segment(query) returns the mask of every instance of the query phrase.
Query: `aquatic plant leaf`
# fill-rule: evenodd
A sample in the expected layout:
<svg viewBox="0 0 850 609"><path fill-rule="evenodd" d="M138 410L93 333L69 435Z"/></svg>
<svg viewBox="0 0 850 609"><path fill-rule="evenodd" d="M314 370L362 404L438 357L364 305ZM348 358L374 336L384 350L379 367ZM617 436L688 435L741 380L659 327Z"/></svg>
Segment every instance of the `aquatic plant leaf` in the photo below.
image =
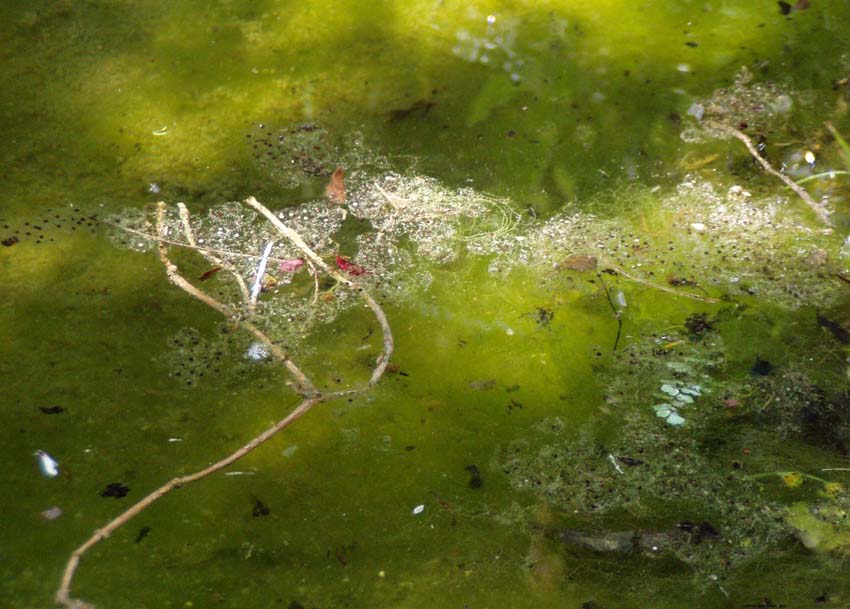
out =
<svg viewBox="0 0 850 609"><path fill-rule="evenodd" d="M827 128L835 139L840 148L840 155L848 171L850 171L850 145L838 132L831 123L827 123Z"/></svg>
<svg viewBox="0 0 850 609"><path fill-rule="evenodd" d="M673 412L667 417L666 421L669 425L674 426L681 426L685 423L685 419L675 412Z"/></svg>
<svg viewBox="0 0 850 609"><path fill-rule="evenodd" d="M654 411L656 412L656 416L663 418L668 417L673 411L672 407L667 404L661 404L653 406Z"/></svg>
<svg viewBox="0 0 850 609"><path fill-rule="evenodd" d="M677 388L669 384L663 384L660 388L662 392L667 394L671 396L676 396L681 392Z"/></svg>

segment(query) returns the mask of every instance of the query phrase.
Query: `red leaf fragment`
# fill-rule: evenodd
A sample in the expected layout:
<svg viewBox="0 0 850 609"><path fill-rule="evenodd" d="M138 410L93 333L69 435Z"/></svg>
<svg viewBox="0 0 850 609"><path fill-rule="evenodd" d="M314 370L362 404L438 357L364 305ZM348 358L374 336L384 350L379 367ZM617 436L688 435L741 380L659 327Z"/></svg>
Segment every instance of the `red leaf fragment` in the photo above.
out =
<svg viewBox="0 0 850 609"><path fill-rule="evenodd" d="M351 262L347 256L336 255L335 260L336 266L341 270L353 276L357 276L365 274L368 271L363 267Z"/></svg>
<svg viewBox="0 0 850 609"><path fill-rule="evenodd" d="M295 258L291 259L287 259L280 262L279 269L280 272L293 273L297 272L304 264L304 260L301 258Z"/></svg>

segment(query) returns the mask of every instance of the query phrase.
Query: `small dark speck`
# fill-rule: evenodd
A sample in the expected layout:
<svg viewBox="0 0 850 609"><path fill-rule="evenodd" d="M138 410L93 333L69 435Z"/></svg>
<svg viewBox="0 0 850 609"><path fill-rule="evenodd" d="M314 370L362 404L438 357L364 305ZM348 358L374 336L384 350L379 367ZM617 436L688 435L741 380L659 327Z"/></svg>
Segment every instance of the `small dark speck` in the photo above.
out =
<svg viewBox="0 0 850 609"><path fill-rule="evenodd" d="M472 464L467 466L466 466L465 470L470 474L470 479L468 485L470 488L477 489L482 487L483 483L480 473L479 469L476 465Z"/></svg>
<svg viewBox="0 0 850 609"><path fill-rule="evenodd" d="M685 42L685 45L692 48L695 48L699 46L699 43L698 43L694 41L687 41L689 42Z"/></svg>
<svg viewBox="0 0 850 609"><path fill-rule="evenodd" d="M130 488L125 485L121 483L110 483L99 493L103 497L109 497L122 498L126 496L129 492Z"/></svg>
<svg viewBox="0 0 850 609"><path fill-rule="evenodd" d="M766 376L770 374L774 367L769 361L763 359L756 355L756 360L754 364L750 370L751 375L756 376Z"/></svg>
<svg viewBox="0 0 850 609"><path fill-rule="evenodd" d="M257 499L254 504L252 512L253 517L257 517L266 516L270 514L270 510L261 500Z"/></svg>
<svg viewBox="0 0 850 609"><path fill-rule="evenodd" d="M143 526L139 531L135 539L135 543L139 543L146 537L147 537L151 530L150 526Z"/></svg>
<svg viewBox="0 0 850 609"><path fill-rule="evenodd" d="M39 407L40 411L45 414L56 414L64 412L65 408L58 406L43 406Z"/></svg>

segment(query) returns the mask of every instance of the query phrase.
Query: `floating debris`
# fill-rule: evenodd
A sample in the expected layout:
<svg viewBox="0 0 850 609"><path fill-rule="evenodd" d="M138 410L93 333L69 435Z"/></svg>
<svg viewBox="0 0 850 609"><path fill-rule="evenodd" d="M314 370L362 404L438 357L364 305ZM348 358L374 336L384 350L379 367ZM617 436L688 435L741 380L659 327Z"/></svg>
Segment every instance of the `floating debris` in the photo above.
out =
<svg viewBox="0 0 850 609"><path fill-rule="evenodd" d="M278 268L279 272L290 273L296 272L303 267L304 263L304 259L299 257L280 261Z"/></svg>
<svg viewBox="0 0 850 609"><path fill-rule="evenodd" d="M245 358L254 361L262 361L267 359L271 356L267 344L260 342L253 342L248 348L245 353Z"/></svg>
<svg viewBox="0 0 850 609"><path fill-rule="evenodd" d="M252 510L252 515L254 518L270 515L270 508L259 499L256 499Z"/></svg>
<svg viewBox="0 0 850 609"><path fill-rule="evenodd" d="M582 272L587 271L595 271L598 266L598 260L596 256L584 254L573 254L557 264L557 268L578 271Z"/></svg>
<svg viewBox="0 0 850 609"><path fill-rule="evenodd" d="M425 504L422 504L415 506L412 511L413 515L418 515L424 512L425 508Z"/></svg>
<svg viewBox="0 0 850 609"><path fill-rule="evenodd" d="M106 497L123 498L130 492L130 488L122 483L118 482L110 483L100 492L100 497Z"/></svg>
<svg viewBox="0 0 850 609"><path fill-rule="evenodd" d="M332 202L340 205L346 203L345 182L344 184L345 170L341 167L337 167L331 176L330 180L325 189L325 196Z"/></svg>
<svg viewBox="0 0 850 609"><path fill-rule="evenodd" d="M203 273L198 277L199 281L205 281L209 279L222 270L222 266L215 266L208 270Z"/></svg>
<svg viewBox="0 0 850 609"><path fill-rule="evenodd" d="M33 454L37 457L40 469L43 475L50 478L56 477L59 473L59 466L57 461L44 451L38 450Z"/></svg>
<svg viewBox="0 0 850 609"><path fill-rule="evenodd" d="M476 465L473 464L466 466L465 470L470 474L470 479L468 485L470 488L477 489L481 488L483 484L479 469Z"/></svg>
<svg viewBox="0 0 850 609"><path fill-rule="evenodd" d="M60 517L64 513L58 506L54 506L50 508L41 512L40 515L42 519L50 521L54 520Z"/></svg>
<svg viewBox="0 0 850 609"><path fill-rule="evenodd" d="M757 355L754 363L750 370L750 374L754 376L767 376L773 371L774 367L770 362L764 359Z"/></svg>
<svg viewBox="0 0 850 609"><path fill-rule="evenodd" d="M148 536L151 530L150 526L143 526L139 531L133 543L139 543Z"/></svg>
<svg viewBox="0 0 850 609"><path fill-rule="evenodd" d="M65 412L66 409L60 406L57 405L53 406L42 406L38 408L42 413L50 415Z"/></svg>
<svg viewBox="0 0 850 609"><path fill-rule="evenodd" d="M358 276L366 274L367 270L362 266L351 262L349 257L337 254L335 257L335 265L341 270L353 276Z"/></svg>

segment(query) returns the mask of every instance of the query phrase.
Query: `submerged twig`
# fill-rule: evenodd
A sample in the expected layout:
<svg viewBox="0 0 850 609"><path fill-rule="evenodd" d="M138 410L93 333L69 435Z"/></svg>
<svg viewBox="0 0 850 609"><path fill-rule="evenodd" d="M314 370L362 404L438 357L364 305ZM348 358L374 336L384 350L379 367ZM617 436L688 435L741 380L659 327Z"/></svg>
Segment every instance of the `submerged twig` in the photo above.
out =
<svg viewBox="0 0 850 609"><path fill-rule="evenodd" d="M620 267L605 260L604 265L617 273L630 280L650 288L676 295L704 302L713 303L717 303L721 302L719 299L707 296L703 296L689 292L679 290L643 279L627 272Z"/></svg>
<svg viewBox="0 0 850 609"><path fill-rule="evenodd" d="M212 264L224 268L234 279L239 287L242 297L243 303L248 304L250 297L247 286L240 273L228 262L214 255L213 250L198 246L191 224L188 210L185 204L181 202L177 204L184 234L190 246ZM232 253L227 253L232 256Z"/></svg>
<svg viewBox="0 0 850 609"><path fill-rule="evenodd" d="M164 243L160 242L158 246L159 255L169 280L178 287L247 330L268 347L272 355L286 366L299 385L299 392L308 396L317 393L312 383L284 351L256 326L249 321L240 318L236 311L205 293L186 280L179 272L176 266L170 260ZM163 235L163 221L165 204L161 201L157 206L156 226L158 235Z"/></svg>
<svg viewBox="0 0 850 609"><path fill-rule="evenodd" d="M261 213L265 217L288 239L305 254L308 259L336 280L353 290L361 297L372 311L381 327L383 338L383 349L376 361L376 365L370 378L369 384L374 385L384 373L394 348L394 342L391 330L385 314L379 304L372 298L370 294L354 281L346 277L331 267L315 252L305 243L298 233L287 226L272 212L253 197L249 197L245 203Z"/></svg>
<svg viewBox="0 0 850 609"><path fill-rule="evenodd" d="M238 460L296 421L317 404L331 396L315 396L304 400L284 418L229 455L204 469L189 475L174 478L150 493L100 529L96 530L92 536L72 553L64 571L60 587L55 596L56 602L70 609L95 609L93 605L81 599L75 599L70 596L71 583L81 558L90 549L159 499L176 489L206 477L224 468Z"/></svg>
<svg viewBox="0 0 850 609"><path fill-rule="evenodd" d="M165 203L159 202L156 211L156 239L159 256L170 282L247 330L267 346L272 356L283 363L295 378L300 392L305 396L301 403L286 416L237 450L204 469L189 475L174 478L147 495L94 533L72 553L66 565L55 599L57 603L71 609L94 609L93 605L84 600L71 597L71 585L80 561L86 552L166 494L180 487L202 479L232 464L299 419L317 404L342 396L358 392L358 390L347 390L324 394L318 393L310 380L270 338L252 323L239 317L235 310L197 288L183 277L168 256L164 231ZM365 290L330 267L305 243L298 233L287 227L252 197L248 203L258 209L291 241L307 255L307 261L313 272L318 290L318 277L317 266L359 294L370 308L380 324L384 338L383 350L365 388L374 385L384 373L393 349L393 339L387 318L380 306ZM197 246L185 206L180 206L180 215L188 246L202 252L206 258L219 264L217 259L208 257L209 252ZM257 275L260 282L274 242L267 244Z"/></svg>
<svg viewBox="0 0 850 609"><path fill-rule="evenodd" d="M601 284L608 303L612 310L617 321L617 331L612 350L612 352L616 352L621 336L623 323L622 318L622 308L618 308L614 303L607 285L601 273L598 270L596 274Z"/></svg>
<svg viewBox="0 0 850 609"><path fill-rule="evenodd" d="M797 184L787 176L773 168L767 160L761 155L756 147L748 136L739 130L715 121L707 121L703 124L709 128L719 130L738 139L743 142L753 158L758 162L765 171L773 175L781 180L799 196L810 208L824 224L831 226L831 221L827 213L822 206L816 203L811 197L806 190Z"/></svg>

